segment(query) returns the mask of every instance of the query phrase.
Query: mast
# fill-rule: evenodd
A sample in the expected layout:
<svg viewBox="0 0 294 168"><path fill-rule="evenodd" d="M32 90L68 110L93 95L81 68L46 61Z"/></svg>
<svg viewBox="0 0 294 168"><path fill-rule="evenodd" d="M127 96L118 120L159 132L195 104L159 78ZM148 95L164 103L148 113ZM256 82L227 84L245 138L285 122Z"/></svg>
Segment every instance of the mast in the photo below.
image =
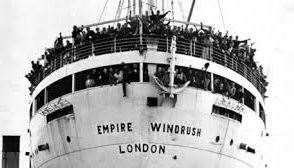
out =
<svg viewBox="0 0 294 168"><path fill-rule="evenodd" d="M162 12L165 13L165 0L162 0Z"/></svg>
<svg viewBox="0 0 294 168"><path fill-rule="evenodd" d="M137 15L136 14L136 0L133 0L133 16Z"/></svg>
<svg viewBox="0 0 294 168"><path fill-rule="evenodd" d="M124 0L120 0L118 6L115 17L115 19L119 19L121 17L122 7L124 3ZM128 14L127 13L127 15L128 15Z"/></svg>
<svg viewBox="0 0 294 168"><path fill-rule="evenodd" d="M174 81L175 74L176 58L176 39L177 39L175 35L174 37L173 35L170 49L171 51L171 55L169 59L171 60L169 60L170 62L170 72L169 77L170 75L170 80L169 85L171 89L171 96L172 98L174 93L173 90L174 86L175 88Z"/></svg>
<svg viewBox="0 0 294 168"><path fill-rule="evenodd" d="M134 14L132 13L131 12L131 0L128 0L127 12L127 16L132 15Z"/></svg>
<svg viewBox="0 0 294 168"><path fill-rule="evenodd" d="M142 38L143 34L143 26L142 19L139 19L139 27L140 41L140 48L143 47L143 36ZM142 0L139 0L139 17L142 18L142 6L143 8Z"/></svg>
<svg viewBox="0 0 294 168"><path fill-rule="evenodd" d="M174 0L171 0L171 6L172 16L172 20L174 20Z"/></svg>
<svg viewBox="0 0 294 168"><path fill-rule="evenodd" d="M139 15L141 18L142 14L142 9L143 11L142 7L143 9L143 4L142 0L139 0Z"/></svg>

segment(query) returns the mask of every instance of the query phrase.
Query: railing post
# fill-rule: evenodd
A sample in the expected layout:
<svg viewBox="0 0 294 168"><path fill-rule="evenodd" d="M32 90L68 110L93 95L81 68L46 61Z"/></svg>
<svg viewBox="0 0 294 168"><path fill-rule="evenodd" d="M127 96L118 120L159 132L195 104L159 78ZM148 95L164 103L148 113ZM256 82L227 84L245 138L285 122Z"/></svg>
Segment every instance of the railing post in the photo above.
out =
<svg viewBox="0 0 294 168"><path fill-rule="evenodd" d="M114 54L116 51L117 46L116 41L116 36L114 39Z"/></svg>
<svg viewBox="0 0 294 168"><path fill-rule="evenodd" d="M59 64L60 68L59 66L60 69L63 65L63 56L60 52L60 58L59 62L60 66Z"/></svg>
<svg viewBox="0 0 294 168"><path fill-rule="evenodd" d="M53 67L52 72L56 70L56 58L54 58L53 65Z"/></svg>
<svg viewBox="0 0 294 168"><path fill-rule="evenodd" d="M190 40L190 56L192 56L192 40Z"/></svg>
<svg viewBox="0 0 294 168"><path fill-rule="evenodd" d="M66 65L66 53L65 50L62 54L62 66Z"/></svg>
<svg viewBox="0 0 294 168"><path fill-rule="evenodd" d="M166 39L166 51L167 53L169 49L168 42L168 36Z"/></svg>
<svg viewBox="0 0 294 168"><path fill-rule="evenodd" d="M73 59L72 61L73 63L76 59L76 48L77 47L73 46Z"/></svg>
<svg viewBox="0 0 294 168"><path fill-rule="evenodd" d="M209 47L209 60L212 61L212 57L214 49L213 51L213 44L210 44Z"/></svg>
<svg viewBox="0 0 294 168"><path fill-rule="evenodd" d="M91 43L91 56L95 56L94 50L95 51L94 43L92 41Z"/></svg>

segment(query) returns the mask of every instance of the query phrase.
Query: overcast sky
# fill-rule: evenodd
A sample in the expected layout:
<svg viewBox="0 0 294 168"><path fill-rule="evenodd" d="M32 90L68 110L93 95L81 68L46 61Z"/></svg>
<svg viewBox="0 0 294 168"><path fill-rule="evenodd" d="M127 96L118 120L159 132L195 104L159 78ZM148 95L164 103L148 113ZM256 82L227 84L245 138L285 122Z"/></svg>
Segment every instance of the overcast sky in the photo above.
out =
<svg viewBox="0 0 294 168"><path fill-rule="evenodd" d="M294 16L294 1L288 0L220 0L223 12L224 20L225 25L223 25L217 0L196 0L196 6L192 21L213 25L218 30L229 30L229 34L238 35L243 39L251 38L255 43L257 49L256 60L263 65L270 84L267 93L269 97L266 101L267 109L268 126L270 135L268 146L270 148L268 153L270 161L270 167L277 168L292 166L293 147L292 142L294 135L293 127L294 115L291 104L292 104L294 78L292 74L294 71L294 48L293 44ZM28 106L29 98L27 89L29 85L24 76L30 69L30 60L36 60L43 52L46 47L52 47L53 43L59 32L69 35L74 24L80 25L98 22L105 0L31 0L0 0L0 7L0 101L0 122L1 130L24 130L28 113ZM189 6L192 0L182 0L182 7L176 2L178 19L187 17ZM102 19L113 19L116 9L118 0L110 0L110 4L106 8L105 14ZM2 118L8 114L10 118Z"/></svg>

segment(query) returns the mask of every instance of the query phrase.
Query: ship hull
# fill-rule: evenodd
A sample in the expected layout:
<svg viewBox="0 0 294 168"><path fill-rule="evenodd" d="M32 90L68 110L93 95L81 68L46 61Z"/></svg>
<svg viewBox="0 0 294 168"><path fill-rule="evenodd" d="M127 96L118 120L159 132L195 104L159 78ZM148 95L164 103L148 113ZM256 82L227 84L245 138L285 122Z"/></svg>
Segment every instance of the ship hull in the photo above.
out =
<svg viewBox="0 0 294 168"><path fill-rule="evenodd" d="M122 85L97 87L87 89L72 93L52 101L40 109L31 122L31 135L32 159L33 167L44 168L58 167L69 168L97 168L126 168L174 168L178 167L193 168L197 167L206 168L254 168L262 165L261 158L262 156L259 149L261 138L260 134L264 128L262 121L256 116L254 111L232 99L200 89L188 88L178 96L175 106L173 108L173 99L158 94L158 90L150 83L132 83L127 86L127 97L123 97ZM212 113L212 105L219 105L234 110L243 116L242 123L224 116L217 115ZM72 113L54 118L49 121L47 116L56 108L60 109L72 105ZM159 103L156 107L147 106L147 97L156 97ZM242 143L255 147L256 153L251 153L239 148ZM48 144L48 149L40 150L40 144Z"/></svg>

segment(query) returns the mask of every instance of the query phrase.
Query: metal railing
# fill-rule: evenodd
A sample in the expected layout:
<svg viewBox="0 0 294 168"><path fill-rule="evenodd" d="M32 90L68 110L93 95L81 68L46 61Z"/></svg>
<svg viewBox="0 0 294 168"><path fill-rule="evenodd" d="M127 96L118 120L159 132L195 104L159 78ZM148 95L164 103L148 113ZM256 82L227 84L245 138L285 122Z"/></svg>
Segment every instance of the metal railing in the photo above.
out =
<svg viewBox="0 0 294 168"><path fill-rule="evenodd" d="M66 65L80 60L85 59L91 56L97 56L105 54L128 51L139 50L140 46L140 35L130 35L123 38L116 37L101 39L70 48L71 49L66 49L55 56L53 60L51 60L50 64L41 71L37 78L37 84L43 80L47 76L56 70ZM262 82L262 77L257 70L254 70L246 65L244 61L236 56L231 55L221 51L219 48L211 47L194 41L181 38L177 38L177 49L176 53L197 57L211 61L217 63L226 67L236 72L244 77L254 85L263 96L265 92L265 87ZM142 47L145 51L149 45L154 45L157 51L170 52L171 37L158 36L148 35L143 35L143 45Z"/></svg>

